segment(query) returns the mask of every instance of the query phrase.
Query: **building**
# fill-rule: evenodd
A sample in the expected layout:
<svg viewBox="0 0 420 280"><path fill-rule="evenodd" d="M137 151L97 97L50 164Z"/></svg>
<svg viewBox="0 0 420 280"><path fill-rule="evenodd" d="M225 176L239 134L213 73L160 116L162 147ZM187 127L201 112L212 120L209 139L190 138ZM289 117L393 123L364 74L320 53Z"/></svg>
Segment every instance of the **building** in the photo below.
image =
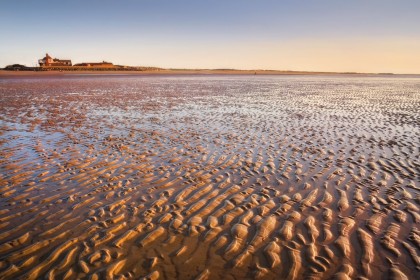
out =
<svg viewBox="0 0 420 280"><path fill-rule="evenodd" d="M63 60L55 58L53 58L47 53L45 57L43 59L39 59L38 62L41 67L58 66L72 66L71 60Z"/></svg>
<svg viewBox="0 0 420 280"><path fill-rule="evenodd" d="M75 67L79 66L84 67L89 67L106 68L111 68L116 67L112 64L114 63L104 61L102 62L91 62L79 63L74 65Z"/></svg>

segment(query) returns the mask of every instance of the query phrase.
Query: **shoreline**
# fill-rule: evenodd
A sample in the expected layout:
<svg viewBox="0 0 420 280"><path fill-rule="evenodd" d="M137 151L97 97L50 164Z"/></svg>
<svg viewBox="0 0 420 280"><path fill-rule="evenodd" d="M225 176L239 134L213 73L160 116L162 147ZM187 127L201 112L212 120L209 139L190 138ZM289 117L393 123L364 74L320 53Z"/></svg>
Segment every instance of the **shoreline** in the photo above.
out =
<svg viewBox="0 0 420 280"><path fill-rule="evenodd" d="M134 76L153 75L302 75L306 76L310 75L329 76L362 76L364 77L369 76L376 77L380 76L393 77L397 76L420 77L420 74L396 74L374 73L352 73L330 72L316 72L294 71L266 70L217 70L219 69L211 70L202 69L195 70L191 69L179 70L165 69L163 70L128 71L126 70L114 70L94 71L90 70L82 71L20 71L0 70L0 77L42 77L59 76L82 75L125 75L129 76L134 75Z"/></svg>

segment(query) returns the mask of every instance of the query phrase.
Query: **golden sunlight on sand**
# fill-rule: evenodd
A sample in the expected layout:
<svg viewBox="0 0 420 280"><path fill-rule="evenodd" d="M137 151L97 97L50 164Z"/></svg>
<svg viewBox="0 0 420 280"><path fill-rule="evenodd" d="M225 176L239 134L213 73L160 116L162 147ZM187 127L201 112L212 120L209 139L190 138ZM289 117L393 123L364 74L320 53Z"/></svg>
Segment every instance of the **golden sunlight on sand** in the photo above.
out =
<svg viewBox="0 0 420 280"><path fill-rule="evenodd" d="M405 78L310 76L95 76L55 76L4 78L0 81L0 175L0 279L385 279L417 279L420 270L419 107L419 80Z"/></svg>

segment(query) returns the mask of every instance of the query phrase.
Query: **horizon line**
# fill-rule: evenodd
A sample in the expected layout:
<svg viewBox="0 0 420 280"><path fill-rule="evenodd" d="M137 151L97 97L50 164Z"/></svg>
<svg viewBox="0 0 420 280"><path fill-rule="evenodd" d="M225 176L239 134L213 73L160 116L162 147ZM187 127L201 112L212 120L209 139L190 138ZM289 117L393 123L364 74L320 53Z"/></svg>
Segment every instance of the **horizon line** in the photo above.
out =
<svg viewBox="0 0 420 280"><path fill-rule="evenodd" d="M123 71L128 73L131 72L147 71L151 72L168 71L175 71L173 72L182 71L219 71L226 72L230 71L245 72L266 72L278 72L278 74L326 74L356 75L390 75L419 76L420 73L405 73L383 72L368 72L346 71L328 71L306 70L290 70L268 69L251 69L229 68L179 68L175 67L165 68L154 66L139 66L119 65L115 68L101 68L104 70L91 69L94 67L80 66L62 66L64 67L56 66L45 67L39 66L33 67L15 63L8 65L0 69L0 71L17 72L58 72L56 71L65 72L80 72L84 71L99 72L104 72ZM10 70L4 69L8 66L12 66L15 65L21 65L28 69L22 70ZM69 70L74 67L75 68L86 67L86 69ZM117 69L118 66L132 68L131 70L126 68ZM137 70L140 68L149 68L149 70ZM46 70L37 71L37 70L44 69Z"/></svg>

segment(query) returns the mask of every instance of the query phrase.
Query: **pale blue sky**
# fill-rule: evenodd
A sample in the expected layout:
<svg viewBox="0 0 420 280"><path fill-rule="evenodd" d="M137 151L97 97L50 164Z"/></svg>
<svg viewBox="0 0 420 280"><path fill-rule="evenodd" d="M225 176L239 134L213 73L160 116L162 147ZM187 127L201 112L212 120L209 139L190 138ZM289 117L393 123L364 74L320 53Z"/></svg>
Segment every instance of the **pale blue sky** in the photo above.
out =
<svg viewBox="0 0 420 280"><path fill-rule="evenodd" d="M151 66L174 68L219 68L333 71L420 73L420 0L354 0L350 1L330 0L303 0L299 1L261 0L192 1L188 0L151 0L145 1L125 0L63 0L57 1L1 0L0 5L0 67L14 63L20 63L32 66L48 52L54 57L72 59L73 63L88 61L110 61L116 64Z"/></svg>

